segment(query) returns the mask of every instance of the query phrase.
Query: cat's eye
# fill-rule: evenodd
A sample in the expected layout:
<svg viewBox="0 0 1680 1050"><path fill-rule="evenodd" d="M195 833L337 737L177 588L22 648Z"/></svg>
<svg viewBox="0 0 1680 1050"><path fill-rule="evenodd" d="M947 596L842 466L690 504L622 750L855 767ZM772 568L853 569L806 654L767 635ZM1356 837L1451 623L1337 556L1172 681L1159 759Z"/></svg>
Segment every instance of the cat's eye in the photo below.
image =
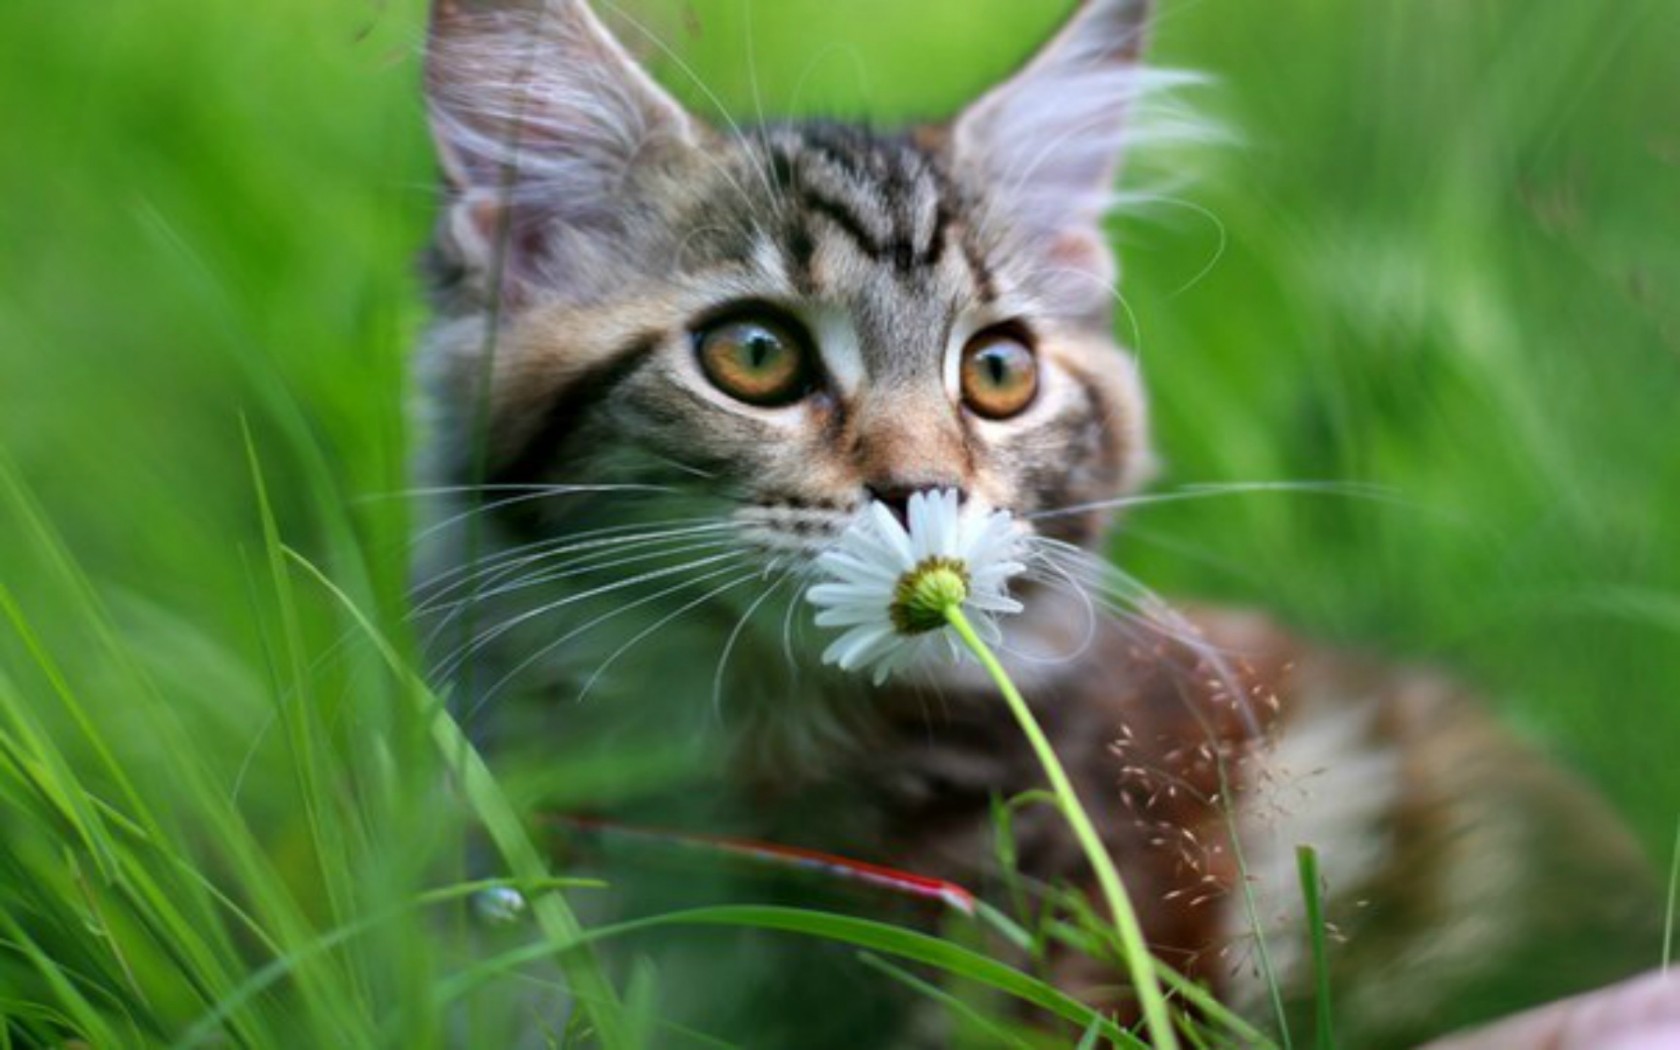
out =
<svg viewBox="0 0 1680 1050"><path fill-rule="evenodd" d="M760 407L776 407L790 404L810 393L812 377L806 344L791 324L772 317L755 315L724 320L696 332L695 343L699 361L707 378L721 391L740 401Z"/></svg>
<svg viewBox="0 0 1680 1050"><path fill-rule="evenodd" d="M1031 404L1038 390L1039 380L1037 359L1024 334L1011 327L985 331L970 341L963 351L960 372L963 401L970 409L981 416L993 419L1005 419L1020 414Z"/></svg>

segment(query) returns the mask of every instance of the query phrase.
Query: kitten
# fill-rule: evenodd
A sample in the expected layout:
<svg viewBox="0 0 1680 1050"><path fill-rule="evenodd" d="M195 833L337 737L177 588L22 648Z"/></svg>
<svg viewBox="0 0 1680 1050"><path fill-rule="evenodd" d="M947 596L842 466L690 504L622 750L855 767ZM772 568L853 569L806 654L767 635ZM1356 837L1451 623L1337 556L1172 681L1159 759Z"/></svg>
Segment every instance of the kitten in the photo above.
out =
<svg viewBox="0 0 1680 1050"><path fill-rule="evenodd" d="M884 134L833 122L718 130L691 116L642 71L580 0L499 8L442 0L434 12L426 85L448 198L428 260L438 316L422 352L433 412L427 474L453 491L432 537L422 598L443 675L503 760L607 756L594 806L630 820L827 849L993 891L992 802L1040 786L1035 765L991 688L969 667L932 665L878 689L825 668L800 595L812 560L874 499L900 512L915 491L956 489L971 510L1000 507L1031 527L1042 562L1020 594L1028 610L1008 625L1011 670L1040 713L1123 869L1156 952L1262 1019L1274 980L1292 1010L1307 1001L1308 965L1293 847L1309 843L1320 852L1337 939L1331 964L1339 1033L1350 1047L1400 1046L1506 1007L1602 982L1656 957L1654 890L1637 847L1598 799L1504 733L1451 681L1305 645L1257 617L1209 610L1182 617L1144 598L1118 618L1094 617L1112 573L1097 560L1113 503L1148 477L1147 406L1134 362L1113 339L1115 263L1100 226L1138 100L1165 79L1140 67L1148 0L1088 0L1030 63L948 122ZM800 1010L785 1044L762 1015L756 1045L894 1045L909 1029L878 987L831 1018ZM1033 881L1085 885L1089 876L1058 818L1028 808L1015 824L1020 872ZM1060 984L1097 1005L1129 1011L1117 974L1071 952L1054 962ZM822 981L856 982L843 966Z"/></svg>

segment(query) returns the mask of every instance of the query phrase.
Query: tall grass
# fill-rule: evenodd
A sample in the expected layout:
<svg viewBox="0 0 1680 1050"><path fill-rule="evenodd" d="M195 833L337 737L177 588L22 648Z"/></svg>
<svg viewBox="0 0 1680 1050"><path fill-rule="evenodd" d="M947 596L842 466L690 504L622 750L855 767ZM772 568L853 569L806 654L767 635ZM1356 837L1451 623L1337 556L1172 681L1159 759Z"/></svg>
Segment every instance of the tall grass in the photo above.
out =
<svg viewBox="0 0 1680 1050"><path fill-rule="evenodd" d="M407 513L406 351L421 318L409 265L429 223L432 177L416 87L421 5L263 0L234 5L114 0L105 4L0 4L0 392L0 1047L77 1035L94 1045L445 1046L453 1032L493 1046L520 1022L519 989L550 974L526 963L582 936L548 905L545 938L486 953L458 906L474 890L457 859L494 797L453 791L436 708L371 642L388 637L402 669ZM1240 141L1138 159L1136 184L1171 188L1114 227L1128 260L1122 330L1143 354L1170 484L1330 479L1381 486L1382 501L1282 493L1165 503L1135 514L1114 553L1162 589L1265 606L1320 635L1449 665L1482 684L1508 716L1601 784L1658 852L1680 807L1680 530L1680 194L1680 14L1674 2L1260 5L1168 2L1157 57L1216 78L1195 99ZM683 61L626 34L702 113L874 113L878 122L949 109L1009 67L1068 5L985 0L848 3L650 0L627 7ZM668 921L795 927L865 947L885 973L906 958L991 986L1122 1042L1065 997L972 949L895 930L764 910L671 917ZM632 981L567 1022L627 1046L658 1021ZM551 888L528 867L515 875L535 900ZM1043 940L1004 922L991 936Z"/></svg>

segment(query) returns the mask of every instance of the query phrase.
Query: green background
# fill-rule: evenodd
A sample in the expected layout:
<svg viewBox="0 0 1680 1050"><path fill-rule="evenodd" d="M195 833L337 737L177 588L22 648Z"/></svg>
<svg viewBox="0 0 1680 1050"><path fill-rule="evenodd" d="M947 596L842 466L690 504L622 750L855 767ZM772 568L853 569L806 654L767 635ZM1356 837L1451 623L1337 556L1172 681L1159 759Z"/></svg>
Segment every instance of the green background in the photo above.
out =
<svg viewBox="0 0 1680 1050"><path fill-rule="evenodd" d="M1271 493L1188 500L1138 511L1116 551L1128 568L1165 592L1263 606L1318 637L1449 667L1481 687L1509 720L1602 785L1664 862L1680 806L1680 125L1680 5L1670 0L1401 0L1333 3L1166 2L1154 60L1208 76L1183 99L1224 134L1134 158L1127 177L1146 200L1114 222L1126 269L1124 335L1144 356L1169 491L1187 485L1293 481L1380 485L1380 497ZM94 5L11 0L0 17L0 465L28 490L97 593L127 670L98 644L85 607L10 499L0 524L0 574L10 610L0 682L80 764L89 748L53 696L44 652L133 781L189 839L206 791L275 831L274 854L313 852L294 810L296 763L271 733L282 688L272 636L291 622L304 663L323 661L340 625L319 590L299 584L296 617L286 622L268 572L246 428L283 536L387 623L398 620L404 571L407 351L423 320L412 263L430 225L434 181L417 84L424 15L419 5L325 0L118 0ZM615 14L627 40L701 115L871 114L878 124L945 114L1011 68L1070 6L1017 0L665 0ZM366 854L426 824L428 767L378 774L355 751L396 717L348 686L332 691L316 776L386 791L362 816ZM9 836L12 875L60 864L50 820ZM9 890L14 914L51 906Z"/></svg>

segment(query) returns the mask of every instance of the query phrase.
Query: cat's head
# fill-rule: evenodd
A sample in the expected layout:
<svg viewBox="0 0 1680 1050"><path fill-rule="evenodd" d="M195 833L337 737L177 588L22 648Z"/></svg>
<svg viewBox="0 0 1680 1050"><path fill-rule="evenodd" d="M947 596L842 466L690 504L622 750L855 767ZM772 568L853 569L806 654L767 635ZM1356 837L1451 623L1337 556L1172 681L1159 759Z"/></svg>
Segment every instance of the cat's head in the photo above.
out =
<svg viewBox="0 0 1680 1050"><path fill-rule="evenodd" d="M449 198L429 257L441 316L427 347L443 432L433 439L456 483L480 471L495 486L652 482L716 501L752 542L774 550L811 551L832 538L868 498L901 504L916 489L954 487L975 503L1005 509L1053 534L1088 545L1100 534L1101 513L1045 514L1117 496L1146 469L1145 408L1133 362L1112 340L1116 268L1101 228L1134 103L1152 80L1138 65L1147 0L1089 0L1025 68L947 122L883 134L832 123L720 129L686 111L644 72L581 0L489 6L442 0L434 13L426 86ZM543 528L542 505L523 502L530 524Z"/></svg>

